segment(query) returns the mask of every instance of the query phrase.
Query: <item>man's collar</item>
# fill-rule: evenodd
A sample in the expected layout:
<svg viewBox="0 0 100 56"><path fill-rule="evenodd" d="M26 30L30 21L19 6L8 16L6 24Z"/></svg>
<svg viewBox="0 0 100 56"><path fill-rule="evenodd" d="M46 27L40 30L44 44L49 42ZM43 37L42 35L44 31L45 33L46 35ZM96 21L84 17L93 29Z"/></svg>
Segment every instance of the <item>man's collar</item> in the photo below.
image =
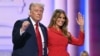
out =
<svg viewBox="0 0 100 56"><path fill-rule="evenodd" d="M29 17L33 25L37 24L36 23L32 18L33 17Z"/></svg>

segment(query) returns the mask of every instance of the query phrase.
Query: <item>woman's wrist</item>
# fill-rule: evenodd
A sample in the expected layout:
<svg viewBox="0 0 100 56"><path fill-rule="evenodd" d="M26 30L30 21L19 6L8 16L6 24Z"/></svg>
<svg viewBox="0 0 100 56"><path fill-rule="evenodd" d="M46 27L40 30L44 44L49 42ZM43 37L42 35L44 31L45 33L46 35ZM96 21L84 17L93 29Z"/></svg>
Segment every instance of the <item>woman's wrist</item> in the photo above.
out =
<svg viewBox="0 0 100 56"><path fill-rule="evenodd" d="M84 32L84 26L80 25L80 31Z"/></svg>

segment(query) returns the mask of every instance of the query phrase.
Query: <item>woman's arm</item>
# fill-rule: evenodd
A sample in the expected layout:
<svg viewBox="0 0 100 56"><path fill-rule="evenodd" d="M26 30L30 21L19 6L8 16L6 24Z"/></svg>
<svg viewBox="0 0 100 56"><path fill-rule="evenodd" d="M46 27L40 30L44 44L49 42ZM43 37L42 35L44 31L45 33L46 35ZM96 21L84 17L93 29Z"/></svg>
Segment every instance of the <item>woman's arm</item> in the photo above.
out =
<svg viewBox="0 0 100 56"><path fill-rule="evenodd" d="M71 35L71 41L72 39L71 44L79 45L82 45L84 42L84 19L81 13L79 11L78 14L78 18L76 19L78 26L79 24L80 30L78 38L76 38Z"/></svg>
<svg viewBox="0 0 100 56"><path fill-rule="evenodd" d="M84 43L84 32L80 31L79 34L78 38L75 37L71 35L71 44L76 45L83 45Z"/></svg>

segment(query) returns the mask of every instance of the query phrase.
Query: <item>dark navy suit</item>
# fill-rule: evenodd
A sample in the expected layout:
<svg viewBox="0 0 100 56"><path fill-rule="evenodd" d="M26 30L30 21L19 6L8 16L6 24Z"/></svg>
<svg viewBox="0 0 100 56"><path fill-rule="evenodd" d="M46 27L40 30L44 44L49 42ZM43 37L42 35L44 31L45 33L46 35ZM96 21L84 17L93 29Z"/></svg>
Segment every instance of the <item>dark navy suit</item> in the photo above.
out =
<svg viewBox="0 0 100 56"><path fill-rule="evenodd" d="M38 47L36 37L35 31L33 26L32 23L29 18L25 18L27 19L21 20L16 21L16 24L15 22L12 34L12 39L14 47L13 48L12 56L38 56ZM45 41L44 48L44 56L47 56L47 30L45 26L40 23L39 24L41 29L44 37L44 43ZM20 29L22 25L22 23L25 21L29 21L30 23L29 27L27 28L25 32L21 35L20 34Z"/></svg>

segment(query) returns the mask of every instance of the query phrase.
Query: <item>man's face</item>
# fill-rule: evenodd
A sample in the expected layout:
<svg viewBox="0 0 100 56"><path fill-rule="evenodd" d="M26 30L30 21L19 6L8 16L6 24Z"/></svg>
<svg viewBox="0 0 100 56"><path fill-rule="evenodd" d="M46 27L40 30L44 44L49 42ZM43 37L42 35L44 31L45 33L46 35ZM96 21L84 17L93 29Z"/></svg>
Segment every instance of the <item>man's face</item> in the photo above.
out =
<svg viewBox="0 0 100 56"><path fill-rule="evenodd" d="M43 12L43 8L39 5L35 5L31 7L30 11L30 15L35 22L36 20L36 22L41 20L42 18Z"/></svg>

